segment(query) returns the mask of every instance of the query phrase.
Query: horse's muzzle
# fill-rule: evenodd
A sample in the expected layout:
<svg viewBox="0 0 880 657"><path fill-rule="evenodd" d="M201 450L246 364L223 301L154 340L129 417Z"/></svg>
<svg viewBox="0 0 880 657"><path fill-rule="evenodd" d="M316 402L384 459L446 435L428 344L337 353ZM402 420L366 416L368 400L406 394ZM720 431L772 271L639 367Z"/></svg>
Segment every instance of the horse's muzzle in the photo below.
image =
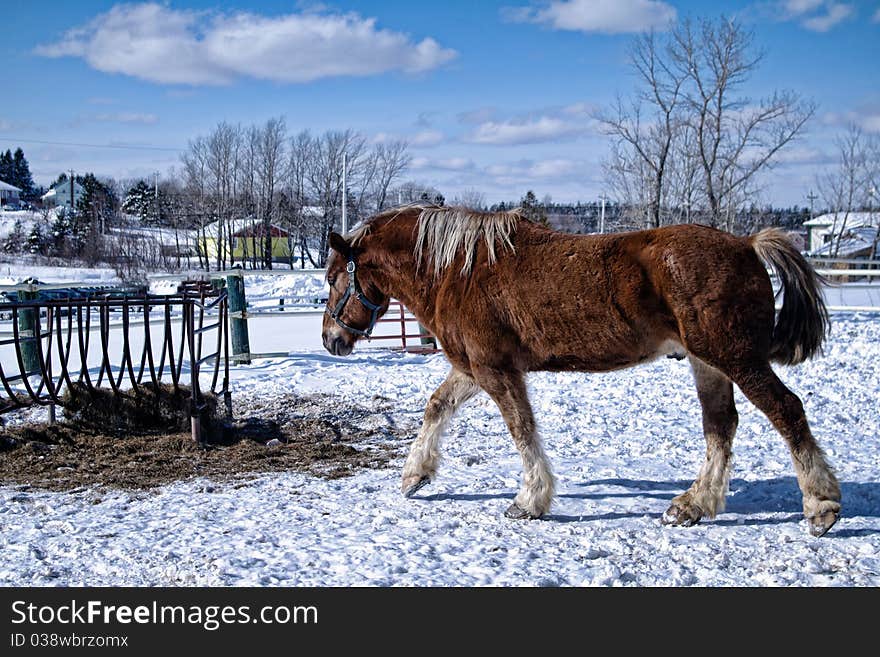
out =
<svg viewBox="0 0 880 657"><path fill-rule="evenodd" d="M326 350L333 355L338 356L348 356L353 350L354 345L346 341L344 337L337 335L335 336L325 332L322 336L323 344Z"/></svg>

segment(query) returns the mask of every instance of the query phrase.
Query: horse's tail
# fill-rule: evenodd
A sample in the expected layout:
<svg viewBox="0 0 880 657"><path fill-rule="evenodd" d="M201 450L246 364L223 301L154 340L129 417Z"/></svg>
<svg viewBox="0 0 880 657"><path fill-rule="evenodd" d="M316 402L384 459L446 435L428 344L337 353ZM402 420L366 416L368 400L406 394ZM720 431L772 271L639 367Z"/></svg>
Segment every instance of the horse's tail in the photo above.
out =
<svg viewBox="0 0 880 657"><path fill-rule="evenodd" d="M759 258L774 269L780 281L783 301L774 326L770 354L771 360L788 365L798 364L820 353L829 328L829 319L821 288L828 283L817 273L793 245L781 229L769 228L751 236L749 241Z"/></svg>

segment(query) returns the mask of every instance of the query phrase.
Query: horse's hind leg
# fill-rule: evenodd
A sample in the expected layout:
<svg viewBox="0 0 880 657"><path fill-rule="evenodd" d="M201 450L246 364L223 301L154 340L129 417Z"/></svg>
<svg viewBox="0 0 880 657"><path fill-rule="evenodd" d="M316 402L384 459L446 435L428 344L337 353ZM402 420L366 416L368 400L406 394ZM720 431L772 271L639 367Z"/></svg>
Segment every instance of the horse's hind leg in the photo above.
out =
<svg viewBox="0 0 880 657"><path fill-rule="evenodd" d="M498 406L512 436L523 461L523 480L521 488L505 515L515 519L538 518L549 510L554 496L555 482L550 466L542 446L527 393L523 373L481 368L474 371L480 386L491 396Z"/></svg>
<svg viewBox="0 0 880 657"><path fill-rule="evenodd" d="M826 461L824 454L811 433L801 400L780 381L768 364L761 366L734 369L730 374L747 398L767 416L786 441L789 447L803 498L803 508L812 536L822 536L839 519L841 495L837 478Z"/></svg>
<svg viewBox="0 0 880 657"><path fill-rule="evenodd" d="M734 403L732 383L724 374L691 355L690 360L702 409L703 429L706 442L706 456L697 478L688 491L674 498L671 505L661 518L664 524L689 526L697 523L704 516L713 517L724 508L728 487L732 444L738 421L738 416Z"/></svg>
<svg viewBox="0 0 880 657"><path fill-rule="evenodd" d="M472 397L480 390L473 377L453 367L445 380L432 395L425 410L423 423L418 436L412 444L404 466L402 478L402 491L408 498L435 477L440 458L439 444L443 433L450 419L460 405Z"/></svg>

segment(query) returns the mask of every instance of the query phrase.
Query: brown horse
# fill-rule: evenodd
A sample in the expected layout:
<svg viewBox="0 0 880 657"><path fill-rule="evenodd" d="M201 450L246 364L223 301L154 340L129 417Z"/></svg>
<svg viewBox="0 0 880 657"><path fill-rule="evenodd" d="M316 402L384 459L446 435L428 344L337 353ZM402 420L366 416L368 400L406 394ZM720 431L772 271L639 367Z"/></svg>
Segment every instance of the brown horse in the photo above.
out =
<svg viewBox="0 0 880 657"><path fill-rule="evenodd" d="M525 220L518 212L481 213L459 208L412 206L377 214L347 236L331 234L327 279L331 288L322 333L324 346L334 355L349 355L358 339L368 336L392 297L400 299L439 340L453 368L427 404L423 425L404 464L402 487L408 497L436 476L441 435L454 412L482 388L497 404L522 457L524 474L521 488L505 515L515 518L538 518L551 508L555 481L538 435L525 384L525 374L533 370L603 372L638 364L671 353L686 354L690 361L702 410L707 456L691 489L675 497L662 519L665 524L690 526L723 510L727 492L732 441L738 420L732 382L766 415L788 443L803 496L803 508L811 534L821 537L837 520L841 509L839 484L809 428L800 399L783 384L771 368L770 361L795 365L819 352L829 323L818 276L780 230L768 229L744 238L699 225L682 225L629 233L582 236L560 233ZM776 269L785 296L777 318L771 281L764 263Z"/></svg>

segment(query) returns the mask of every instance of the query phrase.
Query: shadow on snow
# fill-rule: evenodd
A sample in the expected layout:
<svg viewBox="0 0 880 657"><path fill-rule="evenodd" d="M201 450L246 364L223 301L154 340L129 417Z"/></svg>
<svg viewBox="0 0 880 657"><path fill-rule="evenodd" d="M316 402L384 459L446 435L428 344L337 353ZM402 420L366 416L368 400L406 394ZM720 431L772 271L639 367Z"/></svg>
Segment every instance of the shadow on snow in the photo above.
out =
<svg viewBox="0 0 880 657"><path fill-rule="evenodd" d="M751 481L732 478L725 511L715 521L706 521L718 526L749 525L768 525L800 522L802 518L801 494L795 477L781 477L772 479ZM626 489L622 491L574 492L561 493L557 497L561 499L575 499L594 500L618 498L644 498L668 500L691 486L691 480L661 481L613 478L590 481L576 485L581 488L600 487ZM841 482L843 517L880 517L880 482ZM543 519L555 522L585 522L654 516L654 512L612 512L595 515L571 515L547 514ZM512 498L511 492L493 493L441 493L419 496L423 501L482 501ZM880 528L845 529L840 528L828 535L839 538L867 536L880 533ZM782 515L769 518L725 518L725 514L749 515L768 512Z"/></svg>

